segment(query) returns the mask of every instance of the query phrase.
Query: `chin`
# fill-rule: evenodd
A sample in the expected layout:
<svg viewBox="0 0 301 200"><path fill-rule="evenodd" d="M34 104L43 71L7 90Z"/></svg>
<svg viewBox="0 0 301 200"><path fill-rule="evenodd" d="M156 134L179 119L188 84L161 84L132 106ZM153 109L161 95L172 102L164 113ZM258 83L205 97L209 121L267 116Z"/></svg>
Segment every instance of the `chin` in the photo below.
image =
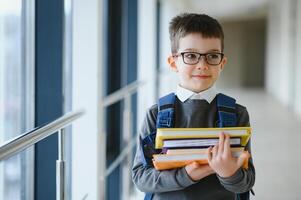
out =
<svg viewBox="0 0 301 200"><path fill-rule="evenodd" d="M193 91L197 91L200 92L205 90L211 87L209 86L205 85L207 86L202 85L202 86L195 87L194 86Z"/></svg>
<svg viewBox="0 0 301 200"><path fill-rule="evenodd" d="M194 91L196 93L202 92L203 91L207 89L208 88L202 88L204 87L200 88L193 88L192 91Z"/></svg>

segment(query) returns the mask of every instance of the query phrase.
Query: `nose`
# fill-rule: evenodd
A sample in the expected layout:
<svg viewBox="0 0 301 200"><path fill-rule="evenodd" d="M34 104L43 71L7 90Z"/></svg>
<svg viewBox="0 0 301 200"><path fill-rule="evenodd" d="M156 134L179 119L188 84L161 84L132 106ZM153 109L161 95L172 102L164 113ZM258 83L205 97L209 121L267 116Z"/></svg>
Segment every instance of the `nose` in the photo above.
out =
<svg viewBox="0 0 301 200"><path fill-rule="evenodd" d="M205 56L201 56L197 65L197 69L202 70L207 70L209 68L207 62L206 61L206 57Z"/></svg>

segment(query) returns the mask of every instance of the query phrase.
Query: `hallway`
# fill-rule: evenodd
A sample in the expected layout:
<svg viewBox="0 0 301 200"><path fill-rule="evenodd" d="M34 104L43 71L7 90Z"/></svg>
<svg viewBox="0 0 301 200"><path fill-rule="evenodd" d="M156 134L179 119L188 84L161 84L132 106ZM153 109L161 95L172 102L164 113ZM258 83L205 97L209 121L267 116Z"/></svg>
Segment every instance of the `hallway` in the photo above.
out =
<svg viewBox="0 0 301 200"><path fill-rule="evenodd" d="M252 145L252 151L254 158L254 162L256 169L256 181L254 189L256 196L251 198L258 200L296 200L301 198L297 191L301 188L300 175L298 171L301 167L301 156L298 155L301 150L300 142L301 138L300 129L301 131L301 120L296 117L289 109L284 107L270 95L261 90L247 90L243 91L229 91L228 94L232 94L234 96L240 97L238 102L246 106L247 106L250 115L252 130L253 128Z"/></svg>

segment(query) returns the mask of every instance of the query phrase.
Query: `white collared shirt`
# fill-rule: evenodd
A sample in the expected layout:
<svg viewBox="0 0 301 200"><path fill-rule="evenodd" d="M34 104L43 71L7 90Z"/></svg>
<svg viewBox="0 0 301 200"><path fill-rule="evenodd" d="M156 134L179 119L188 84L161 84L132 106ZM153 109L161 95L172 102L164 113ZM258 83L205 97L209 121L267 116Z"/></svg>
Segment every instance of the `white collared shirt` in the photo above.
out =
<svg viewBox="0 0 301 200"><path fill-rule="evenodd" d="M205 100L209 103L211 103L217 94L217 90L216 90L215 86L213 86L206 90L199 93L196 93L187 89L184 88L179 85L177 87L176 95L180 101L184 102L188 99L196 99Z"/></svg>

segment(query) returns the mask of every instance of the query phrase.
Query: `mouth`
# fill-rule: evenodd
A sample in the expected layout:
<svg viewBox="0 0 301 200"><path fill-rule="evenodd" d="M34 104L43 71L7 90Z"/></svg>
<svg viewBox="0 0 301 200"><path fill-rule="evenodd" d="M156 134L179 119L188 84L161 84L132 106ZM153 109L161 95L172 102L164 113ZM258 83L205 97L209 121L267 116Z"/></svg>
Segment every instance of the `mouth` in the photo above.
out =
<svg viewBox="0 0 301 200"><path fill-rule="evenodd" d="M206 79L212 77L209 75L192 75L193 78Z"/></svg>

